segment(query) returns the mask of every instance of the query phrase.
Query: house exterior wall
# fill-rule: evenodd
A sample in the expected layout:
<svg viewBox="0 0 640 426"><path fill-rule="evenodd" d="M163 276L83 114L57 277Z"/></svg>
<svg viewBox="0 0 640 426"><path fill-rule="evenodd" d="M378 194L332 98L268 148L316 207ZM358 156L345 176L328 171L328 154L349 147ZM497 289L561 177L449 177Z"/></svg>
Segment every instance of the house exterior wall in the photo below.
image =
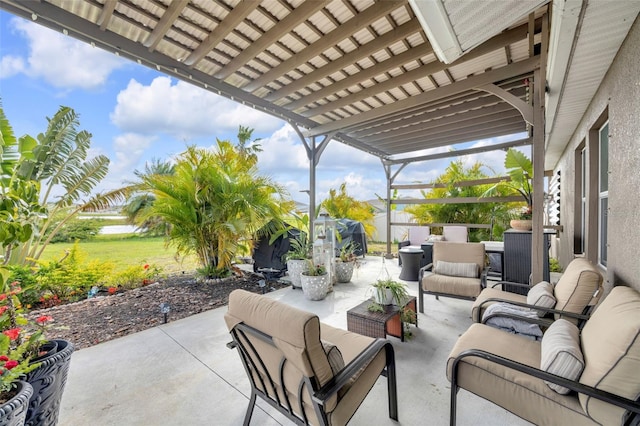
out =
<svg viewBox="0 0 640 426"><path fill-rule="evenodd" d="M564 267L574 258L574 239L579 233L579 221L574 218L574 212L579 212L579 190L575 178L580 169L577 153L583 142L587 148L589 163L586 174L592 177L587 180L591 202L588 203L586 219L587 228L585 256L597 264L598 236L598 190L597 169L598 147L596 127L609 118L609 176L608 253L607 268L600 268L605 278L605 294L615 285L628 285L640 291L640 49L640 18L636 20L584 115L554 171L560 170L562 178L561 185L561 214L563 231L560 235L559 261Z"/></svg>

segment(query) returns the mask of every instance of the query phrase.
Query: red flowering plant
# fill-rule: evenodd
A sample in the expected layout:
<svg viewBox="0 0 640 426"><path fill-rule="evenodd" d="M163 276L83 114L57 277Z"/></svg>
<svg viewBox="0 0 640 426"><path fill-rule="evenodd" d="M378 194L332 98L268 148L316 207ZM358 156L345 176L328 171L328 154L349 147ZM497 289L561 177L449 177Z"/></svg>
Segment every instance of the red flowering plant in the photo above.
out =
<svg viewBox="0 0 640 426"><path fill-rule="evenodd" d="M3 400L3 394L11 391L16 381L22 376L38 367L38 363L29 362L39 355L41 345L45 342L44 333L47 324L53 319L49 316L42 316L37 318L34 324L30 324L24 313L18 296L21 291L18 281L4 286L4 290L0 295L0 401Z"/></svg>

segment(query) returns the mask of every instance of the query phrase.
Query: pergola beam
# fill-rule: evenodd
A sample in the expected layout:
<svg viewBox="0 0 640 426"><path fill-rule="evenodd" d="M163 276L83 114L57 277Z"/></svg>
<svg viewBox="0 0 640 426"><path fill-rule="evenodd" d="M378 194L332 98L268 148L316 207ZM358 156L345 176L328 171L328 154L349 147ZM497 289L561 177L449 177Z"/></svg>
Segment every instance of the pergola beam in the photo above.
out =
<svg viewBox="0 0 640 426"><path fill-rule="evenodd" d="M506 150L512 147L518 146L529 145L532 143L532 138L526 138L504 143L496 144L488 146L465 149L466 150L456 150L442 153L432 154L422 156L403 159L389 159L383 160L385 164L401 164L409 162L415 162L433 160L474 154L498 150Z"/></svg>
<svg viewBox="0 0 640 426"><path fill-rule="evenodd" d="M200 44L187 58L184 62L189 66L193 66L199 62L232 31L254 10L258 7L259 2L255 1L245 1L237 4L206 38Z"/></svg>
<svg viewBox="0 0 640 426"><path fill-rule="evenodd" d="M479 203L512 202L524 201L521 196L505 196L503 197L467 197L449 198L427 199L408 199L390 200L390 204L409 204L413 205L434 204L464 204Z"/></svg>
<svg viewBox="0 0 640 426"><path fill-rule="evenodd" d="M306 48L302 50L247 84L242 89L248 92L253 92L294 69L301 64L306 62L347 38L356 31L367 26L386 15L390 11L407 4L406 1L396 3L391 1L378 2L353 18L353 19L338 27ZM258 4L258 2L246 2Z"/></svg>
<svg viewBox="0 0 640 426"><path fill-rule="evenodd" d="M174 1L169 4L169 5L153 30L142 44L149 49L150 52L154 50L171 27L176 19L181 15L182 11L188 2Z"/></svg>
<svg viewBox="0 0 640 426"><path fill-rule="evenodd" d="M539 55L531 58L471 77L453 84L445 86L387 105L353 116L340 120L317 126L306 132L306 136L320 135L328 133L335 130L344 131L352 126L382 117L387 114L405 110L430 102L470 90L484 85L516 76L528 73L539 67L540 63Z"/></svg>
<svg viewBox="0 0 640 426"><path fill-rule="evenodd" d="M266 96L265 99L272 101L276 101L305 87L320 80L325 77L341 70L359 60L385 48L391 44L412 34L421 30L421 26L417 20L411 20L386 33L372 41L347 54L313 71L301 78L294 81L280 89Z"/></svg>
<svg viewBox="0 0 640 426"><path fill-rule="evenodd" d="M291 12L257 40L253 42L230 61L225 67L215 74L216 79L224 80L273 44L280 38L288 33L306 19L327 5L329 0L314 0L316 1L304 2Z"/></svg>

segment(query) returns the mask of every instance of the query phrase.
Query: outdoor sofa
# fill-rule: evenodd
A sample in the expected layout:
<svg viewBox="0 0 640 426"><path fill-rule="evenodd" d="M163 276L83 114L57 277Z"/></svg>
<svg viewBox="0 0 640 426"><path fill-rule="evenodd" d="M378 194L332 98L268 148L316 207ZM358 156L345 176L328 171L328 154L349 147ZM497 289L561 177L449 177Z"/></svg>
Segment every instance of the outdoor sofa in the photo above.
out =
<svg viewBox="0 0 640 426"><path fill-rule="evenodd" d="M574 323L561 319L554 321L539 342L476 322L457 340L448 359L446 373L451 383L451 425L456 424L457 394L461 388L494 403L522 418L537 425L616 425L639 424L640 417L640 294L630 287L613 287L580 331Z"/></svg>

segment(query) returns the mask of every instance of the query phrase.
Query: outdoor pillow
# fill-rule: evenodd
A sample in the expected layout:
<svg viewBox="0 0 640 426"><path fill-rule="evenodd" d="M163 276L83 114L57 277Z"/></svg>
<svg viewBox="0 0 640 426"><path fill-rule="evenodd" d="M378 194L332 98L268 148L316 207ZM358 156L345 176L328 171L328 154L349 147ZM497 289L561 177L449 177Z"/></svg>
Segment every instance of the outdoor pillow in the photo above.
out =
<svg viewBox="0 0 640 426"><path fill-rule="evenodd" d="M344 359L338 347L328 342L321 340L325 354L327 355L327 358L334 376L345 367Z"/></svg>
<svg viewBox="0 0 640 426"><path fill-rule="evenodd" d="M549 308L555 307L556 303L556 299L553 292L554 286L546 281L542 281L534 286L530 289L527 295L527 304L532 305ZM537 311L540 317L545 317L545 312L541 311Z"/></svg>
<svg viewBox="0 0 640 426"><path fill-rule="evenodd" d="M462 277L478 278L478 265L475 263L458 263L442 261L437 261L435 266L434 273L442 275Z"/></svg>
<svg viewBox="0 0 640 426"><path fill-rule="evenodd" d="M571 380L577 381L582 373L584 366L584 360L580 345L579 330L575 324L563 319L558 319L552 323L543 336L541 344L541 369L548 372L565 378ZM568 394L570 390L560 385L545 381L550 388L560 394Z"/></svg>

